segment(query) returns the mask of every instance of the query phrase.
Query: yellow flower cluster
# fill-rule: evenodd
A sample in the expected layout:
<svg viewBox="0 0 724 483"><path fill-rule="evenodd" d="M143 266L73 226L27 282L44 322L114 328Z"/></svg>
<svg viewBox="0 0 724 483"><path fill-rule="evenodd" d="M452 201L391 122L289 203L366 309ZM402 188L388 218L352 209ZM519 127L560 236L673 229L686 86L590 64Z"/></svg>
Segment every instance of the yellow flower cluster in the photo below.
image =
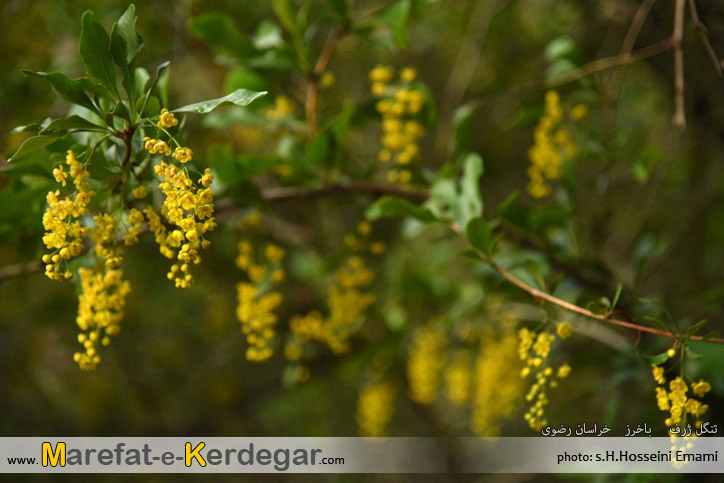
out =
<svg viewBox="0 0 724 483"><path fill-rule="evenodd" d="M414 69L409 67L402 70L400 76L403 85L395 86L389 85L394 75L392 68L388 66L377 66L370 71L371 89L374 96L380 98L376 105L376 109L382 116L382 148L379 153L379 160L385 163L392 162L397 166L387 171L387 180L393 183L397 182L408 184L412 178L412 173L409 168L410 164L418 159L420 155L420 150L418 142L425 132L425 127L414 118L423 110L425 102L424 94L419 90L412 88L409 84L415 79L416 73Z"/></svg>
<svg viewBox="0 0 724 483"><path fill-rule="evenodd" d="M389 382L379 382L368 385L362 389L359 395L356 417L356 420L359 426L361 436L368 437L380 437L386 434L388 425L392 417L394 410L395 387Z"/></svg>
<svg viewBox="0 0 724 483"><path fill-rule="evenodd" d="M126 295L131 291L129 282L123 280L123 273L120 267L122 260L120 251L116 246L116 235L118 227L118 219L108 214L99 214L94 217L95 225L91 235L94 242L96 257L104 262L94 269L83 268L79 269L82 291L78 298L79 304L78 309L77 324L82 331L78 336L79 343L83 344L85 351L74 353L74 359L83 370L94 370L101 361L97 346L98 342L105 346L111 342L109 336L117 335L120 331L120 322L122 318Z"/></svg>
<svg viewBox="0 0 724 483"><path fill-rule="evenodd" d="M179 122L177 118L175 118L174 114L170 112L166 108L162 108L160 115L158 123L157 121L157 126L159 129L172 127L177 126Z"/></svg>
<svg viewBox="0 0 724 483"><path fill-rule="evenodd" d="M263 252L267 263L259 265L254 263L253 246L247 241L240 241L239 246L239 254L236 260L237 266L246 273L250 281L237 284L238 305L236 315L242 326L242 332L245 336L249 345L246 354L247 360L259 362L266 360L273 355L273 350L270 344L275 334L274 328L278 321L278 317L274 312L283 300L279 292L272 290L274 284L283 281L285 274L280 265L285 253L283 249L273 244L268 244Z"/></svg>
<svg viewBox="0 0 724 483"><path fill-rule="evenodd" d="M440 379L440 375L444 362L445 356L444 352L447 341L444 332L427 325L416 330L410 348L407 363L407 377L409 386L408 393L410 398L414 401L421 404L429 404L435 400Z"/></svg>
<svg viewBox="0 0 724 483"><path fill-rule="evenodd" d="M546 181L560 179L563 174L563 165L577 154L578 149L571 139L570 131L562 127L563 114L558 93L551 90L545 94L545 112L534 131L534 144L527 153L531 163L528 169L529 180L528 191L534 198L543 198L552 195L552 188ZM580 105L575 107L570 114L571 119L577 120L583 118L587 112L585 106Z"/></svg>
<svg viewBox="0 0 724 483"><path fill-rule="evenodd" d="M83 226L80 218L88 213L87 205L94 194L85 178L90 175L77 160L72 151L67 151L66 162L69 168L69 172L64 171L63 164L53 170L53 174L56 180L65 187L68 176L72 177L75 190L72 194L61 199L59 190L48 192L47 199L48 206L43 216L43 225L46 232L42 240L46 247L54 252L42 256L42 261L46 264L45 272L48 277L54 280L70 279L73 275L67 268L67 260L83 253L83 239L89 234L89 228Z"/></svg>
<svg viewBox="0 0 724 483"><path fill-rule="evenodd" d="M471 425L475 433L482 437L496 437L500 435L500 427L503 420L512 417L516 408L516 403L520 398L524 389L521 379L518 377L519 365L515 363L515 356L518 344L514 333L497 340L490 334L482 338L480 349L475 366L474 378L473 411Z"/></svg>
<svg viewBox="0 0 724 483"><path fill-rule="evenodd" d="M208 169L200 180L200 186L193 183L185 167L179 168L175 165L162 162L154 168L156 174L162 181L159 185L165 197L161 213L174 228L159 244L166 257L171 249L177 259L168 274L169 280L175 280L176 287L187 288L193 284L193 277L189 272L189 265L200 263L199 251L208 247L211 243L203 237L217 225L213 216L213 191L207 187L214 181ZM164 233L154 215L146 211L150 227L156 236L158 242Z"/></svg>
<svg viewBox="0 0 724 483"><path fill-rule="evenodd" d="M374 279L374 272L365 266L364 260L358 256L352 256L335 272L335 281L328 289L327 304L329 308L329 314L326 319L319 311L313 311L304 316L297 315L291 318L290 327L294 336L301 344L311 340L326 343L335 354L341 354L349 351L349 339L359 322L360 318L364 312L375 300L375 295L363 291Z"/></svg>
<svg viewBox="0 0 724 483"><path fill-rule="evenodd" d="M133 198L140 200L146 197L148 193L146 187L143 185L141 185L136 188L132 190L131 195L132 193Z"/></svg>
<svg viewBox="0 0 724 483"><path fill-rule="evenodd" d="M547 387L555 388L559 385L556 379L562 379L570 375L571 367L567 364L563 364L556 370L549 366L547 361L552 345L556 338L554 334L547 332L534 333L525 328L518 330L519 343L518 348L519 359L525 362L525 366L519 374L523 379L534 373L536 380L531 386L529 391L525 397L528 402L535 401L524 416L531 429L538 431L548 423L545 417L545 406L549 403L546 392ZM569 331L565 329L561 332L565 334ZM559 331L562 324L559 324Z"/></svg>
<svg viewBox="0 0 724 483"><path fill-rule="evenodd" d="M287 116L293 112L293 105L289 98L282 95L275 97L274 106L270 108L266 111L266 115L267 119L274 121L282 119Z"/></svg>
<svg viewBox="0 0 724 483"><path fill-rule="evenodd" d="M701 418L708 409L708 405L702 403L694 397L688 397L687 394L690 388L694 396L702 397L711 390L710 384L704 380L694 383L689 387L682 377L677 377L669 382L669 391L667 392L665 388L666 379L663 373L663 368L659 366L654 366L652 371L655 380L659 386L655 388L657 404L661 411L668 411L671 415L665 420L665 424L670 427L678 424L682 425L686 424L687 415L692 415L695 420L695 426L698 428L702 423Z"/></svg>
<svg viewBox="0 0 724 483"><path fill-rule="evenodd" d="M446 397L453 405L462 406L470 400L472 371L471 368L471 357L468 351L460 349L453 356L451 362L444 368L443 377Z"/></svg>
<svg viewBox="0 0 724 483"><path fill-rule="evenodd" d="M135 208L132 208L127 216L128 228L124 237L124 242L127 247L139 242L138 236L143 232L143 225L145 220L142 212Z"/></svg>
<svg viewBox="0 0 724 483"><path fill-rule="evenodd" d="M163 154L167 156L171 156L172 152L170 147L166 141L144 137L143 140L144 144L144 148L151 154Z"/></svg>
<svg viewBox="0 0 724 483"><path fill-rule="evenodd" d="M572 325L567 322L558 322L556 325L556 333L560 339L564 340L572 335L573 329Z"/></svg>
<svg viewBox="0 0 724 483"><path fill-rule="evenodd" d="M366 221L361 221L357 226L356 233L349 233L344 237L344 244L354 251L363 252L367 251L374 255L382 255L386 250L386 246L383 242L370 240L370 236L372 231L372 226L370 222Z"/></svg>

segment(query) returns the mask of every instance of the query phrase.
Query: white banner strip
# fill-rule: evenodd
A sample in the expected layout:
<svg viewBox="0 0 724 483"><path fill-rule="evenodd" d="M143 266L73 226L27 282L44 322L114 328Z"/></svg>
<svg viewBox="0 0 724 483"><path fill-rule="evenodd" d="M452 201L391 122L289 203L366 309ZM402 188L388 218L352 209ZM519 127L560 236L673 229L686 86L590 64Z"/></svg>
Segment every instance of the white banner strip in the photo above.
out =
<svg viewBox="0 0 724 483"><path fill-rule="evenodd" d="M724 456L724 438L704 437L693 439L676 438L620 437L439 438L392 438L378 439L356 438L241 438L197 437L181 438L105 437L101 438L55 437L50 438L0 437L0 472L5 473L454 473L719 473L724 471L720 455Z"/></svg>

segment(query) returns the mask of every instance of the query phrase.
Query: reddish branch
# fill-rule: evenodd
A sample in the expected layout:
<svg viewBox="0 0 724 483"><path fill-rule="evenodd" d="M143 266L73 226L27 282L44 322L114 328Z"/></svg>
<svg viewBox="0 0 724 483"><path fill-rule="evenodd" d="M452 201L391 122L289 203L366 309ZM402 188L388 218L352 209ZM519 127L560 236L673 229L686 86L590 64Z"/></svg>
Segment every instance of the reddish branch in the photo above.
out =
<svg viewBox="0 0 724 483"><path fill-rule="evenodd" d="M317 116L319 82L328 65L334 50L338 42L345 35L345 30L341 26L333 29L328 36L315 66L308 79L305 107L306 119L308 127L309 137L316 137L318 127Z"/></svg>
<svg viewBox="0 0 724 483"><path fill-rule="evenodd" d="M509 282L528 293L536 299L548 302L581 315L614 325L638 331L640 333L644 332L663 336L676 339L684 339L683 335L646 326L623 320L614 319L607 315L598 314L554 296L530 286L496 263L488 258L483 258L487 263ZM465 236L456 224L449 225L454 232L463 237ZM720 343L724 343L724 338L707 338L706 341ZM693 340L705 340L702 336L694 336L688 337Z"/></svg>

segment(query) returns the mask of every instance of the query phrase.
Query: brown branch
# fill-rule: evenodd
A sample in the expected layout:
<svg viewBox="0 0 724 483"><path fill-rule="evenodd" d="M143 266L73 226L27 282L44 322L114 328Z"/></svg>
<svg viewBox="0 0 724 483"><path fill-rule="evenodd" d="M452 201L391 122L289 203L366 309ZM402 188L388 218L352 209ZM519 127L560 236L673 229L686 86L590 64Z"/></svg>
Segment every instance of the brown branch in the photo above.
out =
<svg viewBox="0 0 724 483"><path fill-rule="evenodd" d="M694 26L699 32L702 43L714 66L715 70L720 77L724 77L724 72L718 57L711 44L708 37L707 30L704 24L700 21L696 7L695 0L688 0L689 8L692 18L692 22Z"/></svg>
<svg viewBox="0 0 724 483"><path fill-rule="evenodd" d="M673 37L670 37L657 43L629 52L595 60L569 72L547 79L538 80L522 84L495 94L496 97L503 95L521 95L534 90L555 88L576 81L600 71L606 70L621 65L631 63L665 53L673 48L676 44ZM480 99L478 103L484 103Z"/></svg>
<svg viewBox="0 0 724 483"><path fill-rule="evenodd" d="M674 22L674 29L672 37L674 44L674 62L675 76L674 80L675 88L675 112L673 120L674 124L682 128L686 126L686 121L684 107L684 79L683 54L681 46L683 34L684 10L684 0L676 0Z"/></svg>
<svg viewBox="0 0 724 483"><path fill-rule="evenodd" d="M644 0L635 13L623 42L620 54L625 55L629 58L634 47L642 26L656 0ZM610 108L606 114L606 133L607 137L614 126L616 114L616 107L622 88L626 70L629 62L618 65L611 76L610 85L608 95L610 102Z"/></svg>
<svg viewBox="0 0 724 483"><path fill-rule="evenodd" d="M597 314L586 309L549 294L545 292L530 286L493 261L486 257L483 260L487 263L510 283L525 291L538 300L542 300L587 317L617 326L676 339L682 339L682 335L637 324L629 321L611 318L607 315ZM466 237L456 224L453 223L448 225L453 232L464 238ZM705 341L720 343L724 343L724 338L709 338ZM703 336L694 336L688 337L693 340L704 340Z"/></svg>
<svg viewBox="0 0 724 483"><path fill-rule="evenodd" d="M401 197L413 200L422 201L430 197L427 191L406 188L391 184L371 182L365 182L346 185L331 185L316 189L309 190L292 187L281 187L267 188L262 191L262 197L265 201L275 202L303 198L314 198L335 195L366 193L378 196L389 195Z"/></svg>
<svg viewBox="0 0 724 483"><path fill-rule="evenodd" d="M345 35L345 29L340 26L332 30L326 40L316 64L308 79L305 107L306 120L310 137L315 137L317 133L318 127L317 115L319 82L328 65L334 50L338 42Z"/></svg>
<svg viewBox="0 0 724 483"><path fill-rule="evenodd" d="M0 281L7 279L25 275L33 274L42 271L43 265L38 261L34 261L29 263L21 263L0 267Z"/></svg>

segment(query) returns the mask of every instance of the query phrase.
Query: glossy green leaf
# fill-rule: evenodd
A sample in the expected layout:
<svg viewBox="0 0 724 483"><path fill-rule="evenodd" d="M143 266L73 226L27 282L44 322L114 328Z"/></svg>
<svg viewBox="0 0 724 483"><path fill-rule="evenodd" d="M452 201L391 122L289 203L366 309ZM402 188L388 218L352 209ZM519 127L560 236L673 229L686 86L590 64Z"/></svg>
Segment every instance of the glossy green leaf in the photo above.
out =
<svg viewBox="0 0 724 483"><path fill-rule="evenodd" d="M192 112L204 114L210 112L220 106L231 104L244 107L248 105L255 100L267 94L267 92L259 92L242 89L238 89L230 94L220 98L203 101L174 109L173 112Z"/></svg>
<svg viewBox="0 0 724 483"><path fill-rule="evenodd" d="M39 135L27 139L18 149L8 161L9 162L16 162L28 154L44 148L57 141L57 138L52 136Z"/></svg>
<svg viewBox="0 0 724 483"><path fill-rule="evenodd" d="M40 131L40 134L55 133L60 133L69 130L96 131L105 131L104 127L97 125L78 115L72 115L66 118L56 119L50 122L44 129Z"/></svg>
<svg viewBox="0 0 724 483"><path fill-rule="evenodd" d="M53 72L49 73L43 72L34 72L27 70L21 71L27 76L35 76L43 79L49 82L56 93L63 99L72 103L77 104L92 110L98 113L98 109L93 103L86 93L80 81L72 79L59 72Z"/></svg>
<svg viewBox="0 0 724 483"><path fill-rule="evenodd" d="M143 45L141 36L136 31L135 26L137 18L135 11L135 7L132 3L114 26L112 33L116 32L120 38L124 41L126 62L131 64Z"/></svg>
<svg viewBox="0 0 724 483"><path fill-rule="evenodd" d="M80 86L88 93L93 94L99 98L106 99L110 101L115 100L115 97L113 93L101 85L88 78L83 77L78 79L77 80Z"/></svg>
<svg viewBox="0 0 724 483"><path fill-rule="evenodd" d="M114 94L118 94L116 83L116 75L114 63L110 51L110 38L107 32L101 25L94 21L94 16L91 11L87 11L83 14L82 21L82 27L79 46L79 52L85 68L89 75Z"/></svg>
<svg viewBox="0 0 724 483"><path fill-rule="evenodd" d="M666 362L670 358L668 352L664 352L657 355L650 355L645 353L639 349L638 352L639 357L649 364L649 365L656 366L660 365Z"/></svg>

